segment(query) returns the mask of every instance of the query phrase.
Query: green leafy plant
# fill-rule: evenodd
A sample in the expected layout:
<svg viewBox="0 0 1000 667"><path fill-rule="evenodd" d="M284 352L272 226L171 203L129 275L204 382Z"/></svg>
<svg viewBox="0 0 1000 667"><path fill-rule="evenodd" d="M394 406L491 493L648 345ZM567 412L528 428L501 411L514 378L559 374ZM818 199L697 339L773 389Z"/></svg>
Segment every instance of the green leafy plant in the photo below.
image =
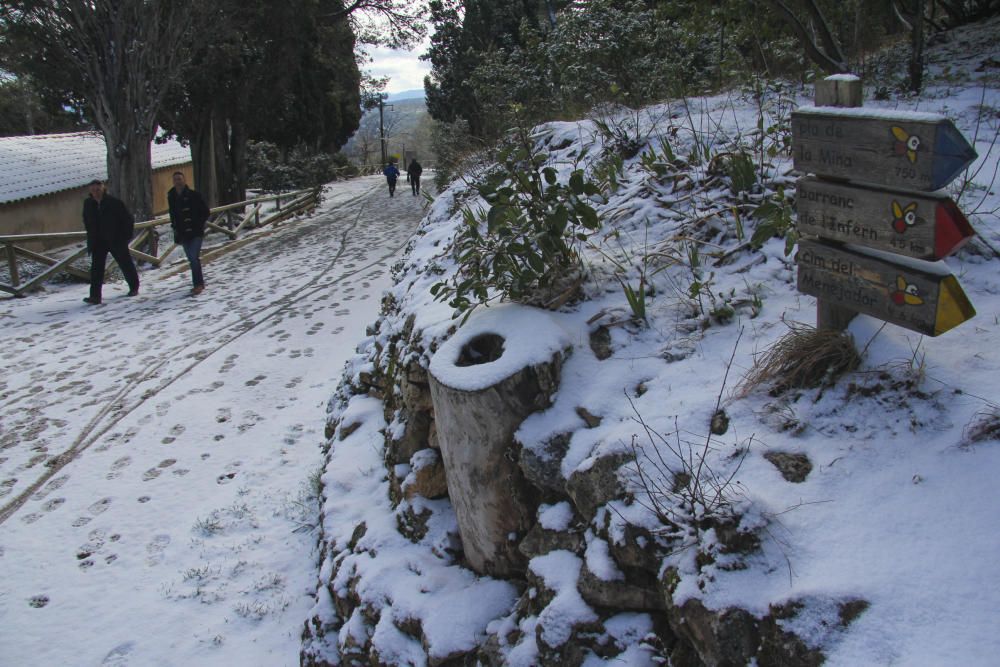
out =
<svg viewBox="0 0 1000 667"><path fill-rule="evenodd" d="M589 199L601 195L601 189L588 179L582 169L574 169L564 183L560 181L557 169L547 163L548 156L537 151L526 129L517 129L514 142L499 153L499 168L477 188L489 209L463 210L463 223L454 243L460 268L452 279L437 283L430 289L436 300L446 300L455 310L455 316L468 315L477 306L498 298L530 303L546 292L563 286L567 278L580 273L580 258L575 246L601 227L600 220ZM540 305L553 307L559 299L541 299Z"/></svg>
<svg viewBox="0 0 1000 667"><path fill-rule="evenodd" d="M757 219L757 226L751 238L751 245L758 249L771 238L777 237L785 239L785 255L789 256L798 240L799 236L793 215L793 204L785 195L784 188L779 186L776 192L771 198L756 209L753 216Z"/></svg>
<svg viewBox="0 0 1000 667"><path fill-rule="evenodd" d="M740 151L729 156L725 163L725 171L730 180L731 192L735 195L754 192L757 186L757 178L756 167L750 154Z"/></svg>

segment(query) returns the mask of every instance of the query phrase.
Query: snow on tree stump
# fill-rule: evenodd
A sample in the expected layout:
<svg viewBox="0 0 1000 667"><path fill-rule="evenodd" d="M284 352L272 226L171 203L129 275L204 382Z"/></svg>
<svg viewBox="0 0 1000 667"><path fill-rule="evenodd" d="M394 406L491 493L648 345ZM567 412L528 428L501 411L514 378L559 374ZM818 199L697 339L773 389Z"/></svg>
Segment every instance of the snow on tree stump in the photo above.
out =
<svg viewBox="0 0 1000 667"><path fill-rule="evenodd" d="M520 576L525 572L526 560L516 547L534 523L536 506L531 502L532 491L518 465L518 448L513 435L528 415L548 407L559 384L561 365L572 349L570 337L548 312L512 303L477 313L437 351L430 364L430 384L436 427L447 478L449 496L454 507L468 564L478 573L501 577Z"/></svg>

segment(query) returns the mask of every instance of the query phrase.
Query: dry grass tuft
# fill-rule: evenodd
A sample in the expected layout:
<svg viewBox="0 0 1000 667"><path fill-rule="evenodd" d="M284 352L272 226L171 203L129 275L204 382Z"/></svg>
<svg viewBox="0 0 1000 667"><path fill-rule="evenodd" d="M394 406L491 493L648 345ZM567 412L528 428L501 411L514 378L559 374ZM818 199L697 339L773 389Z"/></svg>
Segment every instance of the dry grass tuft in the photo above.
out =
<svg viewBox="0 0 1000 667"><path fill-rule="evenodd" d="M758 386L768 385L772 395L777 395L791 388L812 388L822 385L831 386L838 377L857 368L862 358L855 348L853 337L846 332L823 330L805 324L785 321L791 331L777 341L770 349L755 357L755 362L738 386L738 393L744 396Z"/></svg>
<svg viewBox="0 0 1000 667"><path fill-rule="evenodd" d="M989 440L1000 440L1000 408L996 407L981 411L976 414L973 419L965 428L963 434L963 445L967 447L973 444Z"/></svg>

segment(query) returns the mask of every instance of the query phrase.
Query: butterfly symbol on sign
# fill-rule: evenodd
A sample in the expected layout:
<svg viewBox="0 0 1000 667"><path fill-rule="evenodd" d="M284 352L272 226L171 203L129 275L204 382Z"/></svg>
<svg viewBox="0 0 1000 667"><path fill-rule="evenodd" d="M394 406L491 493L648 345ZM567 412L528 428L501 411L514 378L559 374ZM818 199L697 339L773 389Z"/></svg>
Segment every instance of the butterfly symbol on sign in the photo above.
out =
<svg viewBox="0 0 1000 667"><path fill-rule="evenodd" d="M897 275L896 280L896 290L890 294L891 300L897 305L920 305L924 303L917 287L911 283L908 284L902 276Z"/></svg>
<svg viewBox="0 0 1000 667"><path fill-rule="evenodd" d="M917 202L909 203L904 209L895 199L892 203L892 211L894 218L892 226L895 231L900 234L904 233L908 228L913 226L919 221L916 214Z"/></svg>
<svg viewBox="0 0 1000 667"><path fill-rule="evenodd" d="M911 135L901 127L893 126L890 130L896 140L894 151L896 155L901 155L905 154L911 163L915 163L917 158L917 151L919 150L921 142L920 137L916 135Z"/></svg>

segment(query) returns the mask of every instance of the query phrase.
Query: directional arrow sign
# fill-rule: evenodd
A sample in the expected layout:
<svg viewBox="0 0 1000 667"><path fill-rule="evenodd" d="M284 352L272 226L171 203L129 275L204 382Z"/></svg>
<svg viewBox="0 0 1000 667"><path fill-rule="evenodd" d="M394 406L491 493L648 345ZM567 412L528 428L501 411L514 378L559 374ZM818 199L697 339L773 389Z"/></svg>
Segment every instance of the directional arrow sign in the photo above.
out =
<svg viewBox="0 0 1000 667"><path fill-rule="evenodd" d="M823 242L801 239L798 252L798 289L802 292L855 311L867 314L930 336L937 336L973 317L975 311L955 277L949 274L940 274L896 264Z"/></svg>
<svg viewBox="0 0 1000 667"><path fill-rule="evenodd" d="M880 185L930 191L944 187L978 156L950 120L938 114L887 111L867 108L802 107L792 114L793 153L795 169L825 176L869 182Z"/></svg>
<svg viewBox="0 0 1000 667"><path fill-rule="evenodd" d="M952 254L976 233L951 199L943 196L926 195L902 191L889 191L831 182L810 177L798 180L796 194L799 231L803 234L856 244L921 260L938 260Z"/></svg>

